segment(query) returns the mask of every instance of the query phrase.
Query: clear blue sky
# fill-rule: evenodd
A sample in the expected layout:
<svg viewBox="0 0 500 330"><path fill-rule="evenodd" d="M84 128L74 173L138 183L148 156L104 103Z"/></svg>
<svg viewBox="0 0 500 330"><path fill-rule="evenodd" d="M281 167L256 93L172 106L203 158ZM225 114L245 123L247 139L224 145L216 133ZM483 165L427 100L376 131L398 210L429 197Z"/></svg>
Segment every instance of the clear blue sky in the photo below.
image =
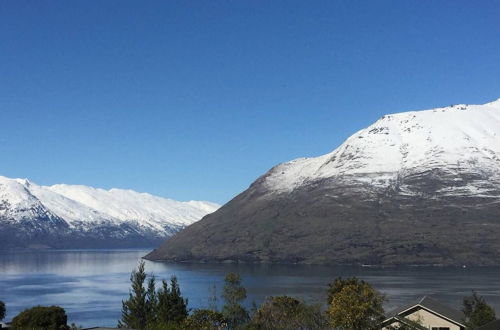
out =
<svg viewBox="0 0 500 330"><path fill-rule="evenodd" d="M180 200L198 199L225 202L248 187L253 180L278 163L299 157L320 155L331 151L350 135L387 113L444 106L455 103L484 103L500 97L500 1L409 1L302 1L216 1L44 1L0 0L0 176L27 177L40 184L70 183L107 188L116 187L134 189Z"/></svg>

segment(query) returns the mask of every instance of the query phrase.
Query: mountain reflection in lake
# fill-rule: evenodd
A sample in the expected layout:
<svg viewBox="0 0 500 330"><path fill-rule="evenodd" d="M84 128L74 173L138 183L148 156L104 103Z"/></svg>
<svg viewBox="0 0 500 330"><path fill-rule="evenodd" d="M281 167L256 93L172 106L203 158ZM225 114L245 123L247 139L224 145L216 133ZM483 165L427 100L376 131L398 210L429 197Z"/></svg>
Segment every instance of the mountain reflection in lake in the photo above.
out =
<svg viewBox="0 0 500 330"><path fill-rule="evenodd" d="M253 302L259 303L267 296L287 294L311 302L324 303L327 284L335 277L357 276L369 282L386 295L388 299L385 306L387 310L414 300L424 295L430 295L455 308L460 308L462 298L475 290L500 313L500 268L433 268L429 267L407 268L369 268L337 266L222 264L176 264L152 262L147 261L145 266L148 273L153 273L160 279L166 279L175 274L178 278L183 295L188 298L190 308L207 308L211 285L215 284L220 297L224 275L229 272L239 272L248 291L247 306ZM126 300L129 290L129 279L131 270L136 267L139 260L149 250L65 250L61 251L19 252L0 252L0 297L7 305L7 320L10 320L22 310L35 305L60 305L67 311L70 322L85 326L115 326L120 316L122 298Z"/></svg>

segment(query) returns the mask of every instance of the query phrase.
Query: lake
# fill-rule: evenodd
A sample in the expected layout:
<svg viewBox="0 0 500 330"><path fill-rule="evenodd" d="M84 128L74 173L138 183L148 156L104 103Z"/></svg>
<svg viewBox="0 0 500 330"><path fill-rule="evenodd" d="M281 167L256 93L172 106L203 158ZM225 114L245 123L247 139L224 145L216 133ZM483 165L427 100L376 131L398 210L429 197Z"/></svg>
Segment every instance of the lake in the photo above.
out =
<svg viewBox="0 0 500 330"><path fill-rule="evenodd" d="M153 273L160 279L168 279L175 274L178 278L183 296L189 298L189 308L207 307L211 287L215 284L219 297L222 288L224 275L229 272L240 272L248 294L246 305L250 306L253 301L260 303L266 296L283 295L295 296L310 302L324 303L327 284L336 277L357 276L369 282L387 296L386 310L414 301L424 295L430 295L451 307L460 308L462 298L475 290L500 313L500 268L439 268L433 267L375 268L338 266L227 264L173 264L146 261L146 270ZM130 273L149 250L69 250L26 252L0 252L0 299L7 304L7 317L9 321L23 309L37 305L60 305L66 310L69 322L84 326L115 326L120 316L122 298L126 299L128 294Z"/></svg>

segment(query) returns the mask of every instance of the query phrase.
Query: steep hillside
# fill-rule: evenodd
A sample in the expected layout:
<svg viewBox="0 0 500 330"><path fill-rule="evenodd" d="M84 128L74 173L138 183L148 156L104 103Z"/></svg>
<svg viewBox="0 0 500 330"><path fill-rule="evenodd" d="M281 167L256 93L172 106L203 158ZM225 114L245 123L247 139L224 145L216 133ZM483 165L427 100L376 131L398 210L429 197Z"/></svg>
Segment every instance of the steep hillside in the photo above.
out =
<svg viewBox="0 0 500 330"><path fill-rule="evenodd" d="M500 100L482 105L460 105L423 111L415 111L386 115L369 127L354 134L331 153L315 158L302 158L278 165L255 181L249 188L214 213L193 224L149 254L147 258L155 260L200 261L294 262L311 263L364 264L451 264L500 265L500 152Z"/></svg>

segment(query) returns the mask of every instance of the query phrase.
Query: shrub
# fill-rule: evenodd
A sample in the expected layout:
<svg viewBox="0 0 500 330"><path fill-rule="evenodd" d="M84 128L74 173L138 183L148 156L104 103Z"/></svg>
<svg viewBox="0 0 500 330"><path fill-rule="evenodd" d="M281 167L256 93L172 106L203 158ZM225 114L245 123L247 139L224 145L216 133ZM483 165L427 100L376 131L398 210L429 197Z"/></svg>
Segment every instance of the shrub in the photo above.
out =
<svg viewBox="0 0 500 330"><path fill-rule="evenodd" d="M477 295L477 293L473 291L471 296L465 297L463 300L463 312L465 316L465 323L468 329L474 329L478 327L482 326L496 319L495 311L492 307L488 305L482 297Z"/></svg>
<svg viewBox="0 0 500 330"><path fill-rule="evenodd" d="M269 297L258 309L252 317L251 326L256 329L269 330L305 329L312 330L320 330L328 328L327 322L321 311L319 306L310 306L294 298L286 296Z"/></svg>
<svg viewBox="0 0 500 330"><path fill-rule="evenodd" d="M213 310L201 309L197 309L186 319L185 324L185 329L200 330L223 330L228 329L228 324L222 313Z"/></svg>
<svg viewBox="0 0 500 330"><path fill-rule="evenodd" d="M71 329L67 325L67 316L63 308L56 306L45 307L41 306L38 306L25 310L13 318L11 330L29 329L34 330L67 330Z"/></svg>

